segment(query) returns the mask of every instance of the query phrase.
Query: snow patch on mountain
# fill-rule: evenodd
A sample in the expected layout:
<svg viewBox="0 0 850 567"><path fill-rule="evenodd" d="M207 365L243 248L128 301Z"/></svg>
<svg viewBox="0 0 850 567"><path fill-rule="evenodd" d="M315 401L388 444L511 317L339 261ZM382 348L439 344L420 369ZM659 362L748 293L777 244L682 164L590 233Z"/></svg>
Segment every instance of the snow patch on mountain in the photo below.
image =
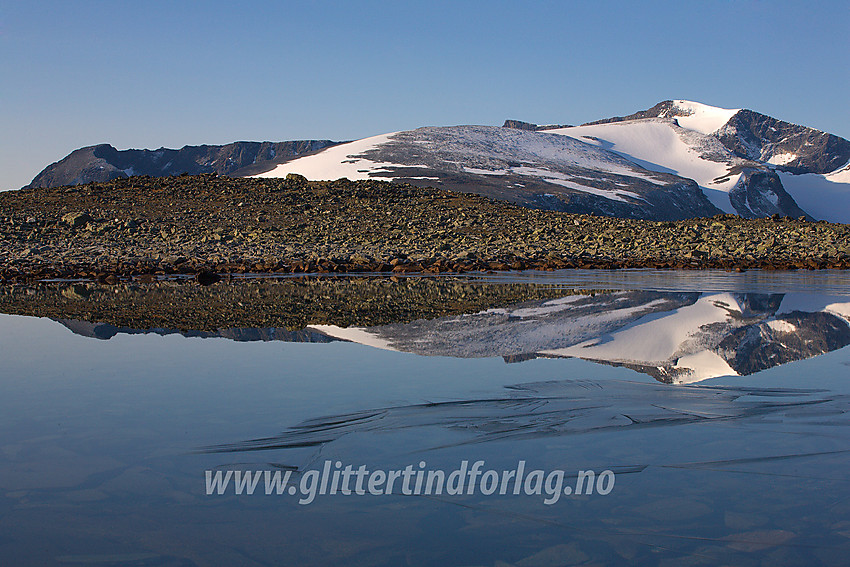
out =
<svg viewBox="0 0 850 567"><path fill-rule="evenodd" d="M738 376L739 374L720 356L716 353L706 349L699 352L680 357L672 367L679 371L673 381L678 384L687 384L699 382L708 379L723 376Z"/></svg>
<svg viewBox="0 0 850 567"><path fill-rule="evenodd" d="M696 102L683 100L674 100L674 108L677 117L676 120L681 127L704 134L710 134L718 130L730 120L740 109L727 109L711 106Z"/></svg>
<svg viewBox="0 0 850 567"><path fill-rule="evenodd" d="M384 171L387 166L395 166L396 164L375 162L361 157L364 152L374 149L386 142L398 132L394 132L362 139L333 147L313 155L307 156L278 165L273 169L253 177L270 178L284 177L290 173L296 173L304 176L312 180L333 180L341 178L347 178L351 180L361 180L370 179L374 173Z"/></svg>
<svg viewBox="0 0 850 567"><path fill-rule="evenodd" d="M627 202L623 197L629 197L644 200L641 196L633 192L622 190L606 190L592 187L574 181L580 179L587 179L580 176L569 176L561 173L539 168L524 166L509 169L514 173L525 176L540 177L546 182L562 186L597 195L612 200ZM644 178L658 186L658 181L638 175L636 177Z"/></svg>
<svg viewBox="0 0 850 567"><path fill-rule="evenodd" d="M824 175L825 178L831 182L835 183L839 183L850 184L850 162L843 167L839 168L832 172Z"/></svg>
<svg viewBox="0 0 850 567"><path fill-rule="evenodd" d="M767 326L774 331L782 333L789 333L794 332L797 330L796 326L791 323L787 321L781 320L772 320L767 322Z"/></svg>
<svg viewBox="0 0 850 567"><path fill-rule="evenodd" d="M773 165L785 165L797 159L797 153L784 153L782 154L776 154L770 157L771 158L766 162Z"/></svg>
<svg viewBox="0 0 850 567"><path fill-rule="evenodd" d="M824 311L830 313L840 316L846 320L850 323L850 303L846 302L836 302L825 306Z"/></svg>

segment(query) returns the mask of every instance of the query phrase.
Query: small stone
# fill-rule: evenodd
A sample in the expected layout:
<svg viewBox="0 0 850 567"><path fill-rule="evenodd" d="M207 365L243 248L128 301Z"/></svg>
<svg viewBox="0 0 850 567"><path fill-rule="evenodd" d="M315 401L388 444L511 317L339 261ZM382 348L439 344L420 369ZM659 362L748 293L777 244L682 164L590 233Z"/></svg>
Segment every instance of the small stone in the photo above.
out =
<svg viewBox="0 0 850 567"><path fill-rule="evenodd" d="M221 280L221 276L219 274L205 270L203 270L197 274L196 278L199 284L203 286L208 286L218 282Z"/></svg>

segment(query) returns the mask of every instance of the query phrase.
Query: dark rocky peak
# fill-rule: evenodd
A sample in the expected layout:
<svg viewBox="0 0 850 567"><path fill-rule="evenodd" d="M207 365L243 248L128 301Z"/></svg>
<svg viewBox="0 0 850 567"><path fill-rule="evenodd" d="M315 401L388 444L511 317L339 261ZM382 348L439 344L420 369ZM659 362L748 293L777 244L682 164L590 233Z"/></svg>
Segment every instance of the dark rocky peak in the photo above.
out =
<svg viewBox="0 0 850 567"><path fill-rule="evenodd" d="M222 175L229 175L246 168L269 169L273 164L337 144L329 140L303 140L279 142L236 142L224 145L185 146L180 149L161 148L156 150L140 149L119 150L108 144L89 146L76 150L63 159L48 166L34 178L28 187L53 187L105 181L137 175L160 177L186 173L190 174L215 173Z"/></svg>
<svg viewBox="0 0 850 567"><path fill-rule="evenodd" d="M530 131L543 131L556 129L573 127L572 125L566 124L561 124L539 125L532 123L516 120L509 120L511 119L505 121L502 127L505 128L511 128Z"/></svg>
<svg viewBox="0 0 850 567"><path fill-rule="evenodd" d="M778 175L774 171L748 167L743 169L741 178L736 185L729 193L729 199L737 214L745 218L758 218L776 215L814 220L810 215L800 208L791 195L787 193Z"/></svg>
<svg viewBox="0 0 850 567"><path fill-rule="evenodd" d="M850 161L850 141L815 129L786 122L749 110L740 110L717 132L720 142L736 155L743 158L770 163L780 170L797 174L810 173L828 173L837 169Z"/></svg>
<svg viewBox="0 0 850 567"><path fill-rule="evenodd" d="M533 123L526 122L518 120L513 120L507 119L504 123L502 127L505 128L511 128L523 130L534 131L538 130L538 125Z"/></svg>

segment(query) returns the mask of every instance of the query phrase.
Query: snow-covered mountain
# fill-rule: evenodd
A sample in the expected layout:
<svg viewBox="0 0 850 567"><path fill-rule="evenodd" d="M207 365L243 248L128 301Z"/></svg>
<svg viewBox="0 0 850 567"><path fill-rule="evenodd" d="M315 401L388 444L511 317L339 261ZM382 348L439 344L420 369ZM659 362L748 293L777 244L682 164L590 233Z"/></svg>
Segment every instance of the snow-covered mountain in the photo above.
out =
<svg viewBox="0 0 850 567"><path fill-rule="evenodd" d="M850 142L842 138L809 128L788 123L748 110L718 108L693 102L677 100L662 102L650 109L625 117L604 120L579 126L544 130L586 141L615 152L653 171L664 171L695 180L715 206L725 211L749 217L776 214L798 216L804 211L815 218L839 222L850 222Z"/></svg>
<svg viewBox="0 0 850 567"><path fill-rule="evenodd" d="M531 206L641 218L679 218L710 215L722 211L752 218L772 215L805 216L850 223L850 142L827 133L777 120L749 110L717 108L692 101L664 101L645 111L575 127L541 126L509 119L503 128L468 126L420 129L366 138L285 163L261 175L270 178L298 172L310 179L389 179L478 193ZM695 195L690 180L694 180L715 209ZM576 140L596 147L600 152L593 152ZM610 157L611 153L626 159L625 163ZM564 137L560 143L553 135Z"/></svg>
<svg viewBox="0 0 850 567"><path fill-rule="evenodd" d="M532 207L633 218L668 220L714 215L721 212L711 205L694 182L665 172L651 171L615 153L574 138L553 133L487 126L455 126L451 127L428 127L382 135L341 145L279 165L258 177L282 177L294 172L311 179L383 179L476 193Z"/></svg>
<svg viewBox="0 0 850 567"><path fill-rule="evenodd" d="M722 211L752 218L771 215L804 216L839 222L850 222L850 140L743 109L725 109L683 100L669 100L628 116L610 118L578 126L542 126L511 119L503 127L481 126L428 127L379 135L339 145L326 140L280 143L239 142L225 146L188 146L180 150L117 150L107 145L84 148L49 166L35 178L30 186L53 186L99 181L136 174L159 175L210 172L238 176L281 177L293 172L314 180L331 180L340 178L389 180L477 193L531 207L636 218L667 220L714 215Z"/></svg>

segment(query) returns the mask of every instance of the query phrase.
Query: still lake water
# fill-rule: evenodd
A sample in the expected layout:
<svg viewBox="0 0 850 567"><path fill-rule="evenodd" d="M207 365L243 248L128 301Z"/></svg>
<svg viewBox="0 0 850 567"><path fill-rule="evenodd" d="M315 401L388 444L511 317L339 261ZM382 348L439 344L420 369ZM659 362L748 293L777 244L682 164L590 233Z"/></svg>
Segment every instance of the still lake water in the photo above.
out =
<svg viewBox="0 0 850 567"><path fill-rule="evenodd" d="M223 565L476 565L487 566L632 565L843 565L850 550L850 334L850 273L577 272L488 276L488 285L533 284L549 289L549 296L426 320L394 321L352 329L320 321L298 334L279 328L223 330L217 334L71 320L0 314L0 565L162 566ZM320 494L319 483L348 467L366 469L360 491L350 476L350 494ZM447 480L440 494L426 492L416 472L442 471L446 478L463 467L464 490L459 495ZM375 471L405 471L411 471L407 489L399 476L390 495L385 482L366 488ZM265 472L287 474L296 493L266 494ZM253 493L236 494L235 483L248 472L262 476ZM231 479L221 495L207 484L218 473ZM487 483L511 470L504 493ZM513 493L520 460L524 462L523 481ZM482 460L475 478L467 471Z"/></svg>

